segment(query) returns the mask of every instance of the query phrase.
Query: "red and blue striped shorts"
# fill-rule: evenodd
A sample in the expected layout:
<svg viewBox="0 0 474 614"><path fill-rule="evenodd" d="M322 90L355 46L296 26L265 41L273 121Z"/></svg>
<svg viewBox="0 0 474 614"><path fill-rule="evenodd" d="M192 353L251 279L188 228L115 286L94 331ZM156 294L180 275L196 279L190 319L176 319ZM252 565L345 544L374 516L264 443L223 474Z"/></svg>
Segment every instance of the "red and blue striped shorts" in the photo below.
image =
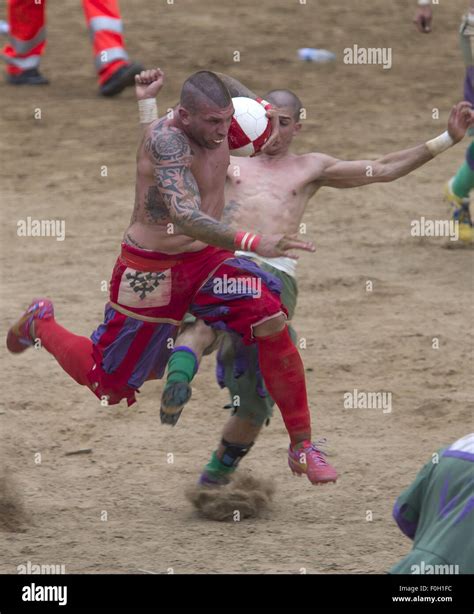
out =
<svg viewBox="0 0 474 614"><path fill-rule="evenodd" d="M109 405L126 398L129 405L136 401L135 394L145 380L162 378L178 330L187 311L214 328L237 333L246 345L253 342L252 327L280 314L288 315L280 300L281 281L245 257L236 257L232 252L211 246L199 251L172 255L142 250L123 244L121 254L117 260L111 277L109 301L106 305L104 322L92 333L94 366L88 375L92 391L100 398L107 397Z"/></svg>

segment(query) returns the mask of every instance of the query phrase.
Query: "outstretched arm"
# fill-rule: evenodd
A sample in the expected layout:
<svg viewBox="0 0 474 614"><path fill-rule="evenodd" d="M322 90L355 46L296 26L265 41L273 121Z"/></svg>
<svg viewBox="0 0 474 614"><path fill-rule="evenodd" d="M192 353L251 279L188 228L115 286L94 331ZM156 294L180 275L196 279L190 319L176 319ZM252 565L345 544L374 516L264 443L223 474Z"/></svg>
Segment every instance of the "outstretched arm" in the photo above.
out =
<svg viewBox="0 0 474 614"><path fill-rule="evenodd" d="M314 154L314 181L326 186L340 188L356 187L378 182L388 182L393 181L411 172L429 161L438 154L462 139L468 127L474 124L474 113L469 102L460 102L452 108L448 123L448 131L436 139L412 148L388 154L376 160L343 161L332 157Z"/></svg>
<svg viewBox="0 0 474 614"><path fill-rule="evenodd" d="M409 173L432 159L432 155L425 144L408 149L392 153L375 160L368 160L346 161L323 155L316 155L319 170L317 181L322 186L341 188L357 187L379 182L389 182ZM324 168L321 170L321 163Z"/></svg>

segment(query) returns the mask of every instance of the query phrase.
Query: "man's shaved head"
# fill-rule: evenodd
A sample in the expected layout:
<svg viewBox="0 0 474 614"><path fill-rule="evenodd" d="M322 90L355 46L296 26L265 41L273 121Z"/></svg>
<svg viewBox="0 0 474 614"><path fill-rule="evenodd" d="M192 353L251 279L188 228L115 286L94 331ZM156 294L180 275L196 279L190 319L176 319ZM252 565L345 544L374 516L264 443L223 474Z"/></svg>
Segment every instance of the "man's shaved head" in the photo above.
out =
<svg viewBox="0 0 474 614"><path fill-rule="evenodd" d="M206 106L222 109L227 107L231 104L232 100L231 96L227 88L220 78L213 72L204 70L196 72L186 79L182 87L180 99L180 105L192 113L197 112L201 107Z"/></svg>
<svg viewBox="0 0 474 614"><path fill-rule="evenodd" d="M300 113L303 105L300 99L292 91L284 89L276 89L265 94L264 98L269 102L278 107L282 107L291 108L293 111L293 118L296 122L300 122Z"/></svg>

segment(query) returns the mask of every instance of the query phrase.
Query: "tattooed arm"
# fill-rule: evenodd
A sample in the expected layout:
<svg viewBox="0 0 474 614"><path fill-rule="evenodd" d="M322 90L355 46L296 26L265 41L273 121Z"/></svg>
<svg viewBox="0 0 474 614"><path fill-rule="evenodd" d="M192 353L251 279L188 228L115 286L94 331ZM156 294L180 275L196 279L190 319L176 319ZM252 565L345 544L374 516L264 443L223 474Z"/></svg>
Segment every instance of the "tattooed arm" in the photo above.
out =
<svg viewBox="0 0 474 614"><path fill-rule="evenodd" d="M235 230L229 226L207 215L200 210L201 202L198 185L191 171L192 151L186 138L178 129L157 127L146 141L145 148L149 153L154 164L154 175L158 193L172 220L186 235L211 245L231 250L234 249Z"/></svg>
<svg viewBox="0 0 474 614"><path fill-rule="evenodd" d="M233 199L231 199L225 204L224 209L222 215L222 220L227 223L231 224L234 222L235 214L239 211L240 207L240 203Z"/></svg>
<svg viewBox="0 0 474 614"><path fill-rule="evenodd" d="M191 171L191 166L193 153L184 134L176 128L164 127L157 125L144 146L154 163L154 175L159 194L172 219L186 235L209 244L233 251L236 233L234 229L200 211L201 202L198 185ZM312 243L301 241L292 236L279 235L261 235L253 251L265 257L292 256L291 250L296 249L313 252L315 249Z"/></svg>

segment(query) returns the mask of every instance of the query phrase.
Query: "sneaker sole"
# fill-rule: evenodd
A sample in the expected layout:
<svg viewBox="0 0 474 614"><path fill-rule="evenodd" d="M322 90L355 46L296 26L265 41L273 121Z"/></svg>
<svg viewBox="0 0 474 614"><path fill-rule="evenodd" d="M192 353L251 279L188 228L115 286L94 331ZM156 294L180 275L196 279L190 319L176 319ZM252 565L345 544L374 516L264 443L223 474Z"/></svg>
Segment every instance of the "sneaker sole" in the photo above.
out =
<svg viewBox="0 0 474 614"><path fill-rule="evenodd" d="M132 64L121 76L119 81L115 82L111 87L107 88L107 85L99 89L99 94L105 97L111 97L119 94L128 87L133 86L135 82L134 78L142 69L138 70L138 66L136 64Z"/></svg>
<svg viewBox="0 0 474 614"><path fill-rule="evenodd" d="M17 332L24 322L24 320L29 318L31 314L27 314L26 310L13 326L11 326L7 333L6 342L6 348L12 353L17 354L23 352L34 345L34 342L29 343L25 341L21 342L21 338ZM46 300L51 304L53 310L52 317L54 317L54 308L51 301L49 299L35 298L30 305L34 303Z"/></svg>
<svg viewBox="0 0 474 614"><path fill-rule="evenodd" d="M336 483L338 477L334 478L320 479L313 482L309 477L307 473L291 464L292 463L291 459L288 459L289 468L294 476L301 477L305 475L311 483L311 484L315 485L331 483Z"/></svg>
<svg viewBox="0 0 474 614"><path fill-rule="evenodd" d="M313 482L309 480L310 481L312 485L321 485L331 483L336 483L337 479L338 478L333 479L333 478L330 479L320 480ZM308 476L307 475L306 473L300 473L292 470L293 475L301 478L304 475Z"/></svg>
<svg viewBox="0 0 474 614"><path fill-rule="evenodd" d="M160 419L163 424L168 424L174 426L177 422L185 405L190 399L192 395L192 387L186 382L177 382L162 393L160 412Z"/></svg>
<svg viewBox="0 0 474 614"><path fill-rule="evenodd" d="M11 329L8 332L6 340L6 346L10 353L16 354L20 353L26 350L30 347L32 347L32 344L26 343L22 343L19 336Z"/></svg>
<svg viewBox="0 0 474 614"><path fill-rule="evenodd" d="M161 407L164 413L168 413L172 414L183 408L185 404L189 401L192 395L192 390L188 382L177 382L163 391L161 401Z"/></svg>

